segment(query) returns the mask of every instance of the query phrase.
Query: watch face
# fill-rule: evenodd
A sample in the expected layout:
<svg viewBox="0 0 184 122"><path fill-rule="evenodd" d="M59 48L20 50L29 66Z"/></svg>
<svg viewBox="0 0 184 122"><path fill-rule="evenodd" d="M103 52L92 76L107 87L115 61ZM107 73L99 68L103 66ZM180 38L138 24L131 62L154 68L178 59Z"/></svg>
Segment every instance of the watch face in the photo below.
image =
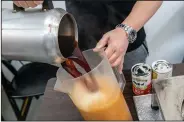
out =
<svg viewBox="0 0 184 122"><path fill-rule="evenodd" d="M135 41L137 37L137 32L134 30L133 29L130 33L130 37L132 41Z"/></svg>

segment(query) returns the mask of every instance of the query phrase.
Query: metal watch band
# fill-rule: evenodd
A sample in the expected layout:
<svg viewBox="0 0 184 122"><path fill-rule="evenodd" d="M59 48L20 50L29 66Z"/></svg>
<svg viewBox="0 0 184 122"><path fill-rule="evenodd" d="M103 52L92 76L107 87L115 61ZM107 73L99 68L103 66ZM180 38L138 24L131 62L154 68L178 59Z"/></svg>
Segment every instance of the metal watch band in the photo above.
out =
<svg viewBox="0 0 184 122"><path fill-rule="evenodd" d="M133 43L136 39L137 35L136 35L136 31L131 27L127 25L123 24L119 24L115 27L118 28L119 27L124 29L128 36L128 39L129 43ZM132 31L133 33L134 31L135 35L131 35ZM134 36L136 37L133 37Z"/></svg>

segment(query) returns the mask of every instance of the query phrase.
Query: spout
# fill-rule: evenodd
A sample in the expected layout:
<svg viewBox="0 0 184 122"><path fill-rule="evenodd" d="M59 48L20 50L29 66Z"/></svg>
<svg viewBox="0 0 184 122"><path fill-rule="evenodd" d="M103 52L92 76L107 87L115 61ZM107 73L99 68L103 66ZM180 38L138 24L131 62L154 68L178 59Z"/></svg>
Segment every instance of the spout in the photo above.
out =
<svg viewBox="0 0 184 122"><path fill-rule="evenodd" d="M62 82L61 84L61 80L60 82L57 78L56 83L54 87L54 90L59 92L68 93L69 93L66 87L63 87Z"/></svg>
<svg viewBox="0 0 184 122"><path fill-rule="evenodd" d="M60 67L57 72L56 75L57 78L56 81L54 88L54 90L65 93L70 94L72 90L74 82L73 77L69 74L61 67Z"/></svg>

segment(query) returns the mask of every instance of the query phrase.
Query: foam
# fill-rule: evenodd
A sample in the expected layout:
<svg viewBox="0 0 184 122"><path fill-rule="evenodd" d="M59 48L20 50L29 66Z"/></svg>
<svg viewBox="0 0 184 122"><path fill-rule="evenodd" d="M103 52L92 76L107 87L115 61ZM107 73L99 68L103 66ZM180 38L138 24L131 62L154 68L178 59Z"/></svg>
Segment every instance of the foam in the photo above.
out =
<svg viewBox="0 0 184 122"><path fill-rule="evenodd" d="M73 91L71 95L71 96L74 103L80 109L84 111L88 111L92 109L97 109L102 107L105 106L108 100L111 99L112 96L114 96L114 93L120 93L116 91L119 90L115 84L117 83L109 82L110 79L108 78L100 78L99 82L97 82L99 86L99 90L98 91L93 93L88 91L86 87L80 82L76 82L76 85L75 83Z"/></svg>

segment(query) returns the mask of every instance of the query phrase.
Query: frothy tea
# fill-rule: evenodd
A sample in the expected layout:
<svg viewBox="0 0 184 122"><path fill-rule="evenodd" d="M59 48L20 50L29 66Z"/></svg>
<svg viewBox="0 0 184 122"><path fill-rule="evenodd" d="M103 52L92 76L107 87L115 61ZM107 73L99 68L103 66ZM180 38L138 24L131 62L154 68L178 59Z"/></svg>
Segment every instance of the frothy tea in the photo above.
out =
<svg viewBox="0 0 184 122"><path fill-rule="evenodd" d="M112 79L111 78L98 76L97 85L98 83L99 88L97 92L88 92L88 90L84 86L83 82L79 81L75 82L75 84L72 92L70 96L72 100L79 110L81 114L85 120L132 120L132 118L129 110L125 100L119 87L118 83L116 84L113 83L116 81L112 81Z"/></svg>

